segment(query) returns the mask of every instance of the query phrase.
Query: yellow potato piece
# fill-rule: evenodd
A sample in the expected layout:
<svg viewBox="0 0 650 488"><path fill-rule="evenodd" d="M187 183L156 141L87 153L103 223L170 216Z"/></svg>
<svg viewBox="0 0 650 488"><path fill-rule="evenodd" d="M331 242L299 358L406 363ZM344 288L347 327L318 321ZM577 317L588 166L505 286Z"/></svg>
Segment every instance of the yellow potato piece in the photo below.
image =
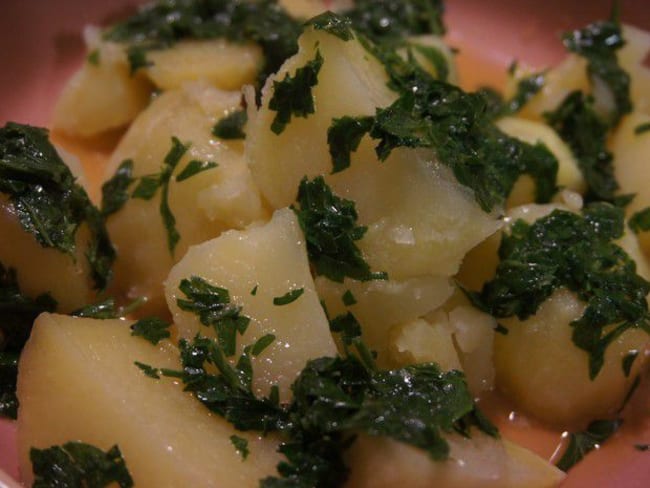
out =
<svg viewBox="0 0 650 488"><path fill-rule="evenodd" d="M501 323L509 330L507 335L499 334L495 336L495 361L497 386L525 411L552 425L573 428L590 420L614 415L621 405L636 376L640 372L645 361L643 351L650 341L646 333L638 329L628 330L606 349L604 366L594 380L589 380L588 354L574 345L571 338L573 328L569 326L570 322L582 316L585 305L570 292L561 288L541 305L536 314L523 322L515 318L502 319ZM622 360L630 351L638 351L639 355L634 362L630 375L626 378L622 369Z"/></svg>
<svg viewBox="0 0 650 488"><path fill-rule="evenodd" d="M218 88L225 90L239 90L243 84L253 83L262 64L262 53L260 47L254 44L236 44L223 39L211 39L209 40L191 40L181 41L169 48L147 52L147 60L153 64L145 69L146 74L157 87L164 90L180 88L184 82L203 80Z"/></svg>
<svg viewBox="0 0 650 488"><path fill-rule="evenodd" d="M222 92L201 81L160 95L134 122L112 155L105 176L110 178L124 159L133 159L135 177L159 173L166 155L172 146L172 137L178 138L182 143L191 146L174 171L169 188L169 205L175 218L180 240L172 255L168 247L167 234L160 212L161 189L152 200L130 199L119 212L109 217L107 225L112 240L117 249L118 257L114 267L116 287L132 299L142 296L148 298L147 313L166 313L162 284L172 266L184 255L189 246L217 236L224 230L234 227L241 228L251 222L268 216L241 153L241 142L225 143L210 134L214 123L239 105L241 94L234 92ZM174 179L193 160L215 162L218 166L179 182Z"/></svg>
<svg viewBox="0 0 650 488"><path fill-rule="evenodd" d="M433 461L426 452L409 445L384 437L359 436L347 453L351 468L351 476L346 486L357 488L392 488L398 486L413 488L428 488L432 486L444 488L521 488L548 488L557 486L564 477L564 473L532 452L506 441L497 440L475 430L471 438L467 439L457 435L449 435L447 439L450 445L450 455L448 460L443 462Z"/></svg>
<svg viewBox="0 0 650 488"><path fill-rule="evenodd" d="M197 276L207 280L211 285L228 289L232 302L242 307L241 313L251 319L245 334L237 339L237 358L243 347L270 333L275 335L275 341L258 357L253 357L253 391L259 395L268 395L272 385L278 385L281 401L290 398L289 388L309 359L325 356L335 356L337 351L329 330L329 324L317 296L309 269L304 239L293 210L285 209L276 212L269 223L240 231L229 231L217 238L191 248L186 255L172 270L165 284L166 298L181 337L192 338L195 334L214 335L214 330L201 324L197 315L179 309L177 298L186 298L179 288L181 280ZM274 298L283 296L290 291L300 289L304 292L294 301L285 305L274 305Z"/></svg>
<svg viewBox="0 0 650 488"><path fill-rule="evenodd" d="M167 341L154 346L142 338L130 336L129 321L81 319L57 315L44 314L36 321L32 335L21 357L18 390L20 405L18 424L18 444L22 474L27 485L31 485L32 478L29 451L30 447L44 448L74 440L90 443L105 450L115 444L119 446L136 486L176 487L181 486L225 488L229 487L256 486L259 479L274 473L280 455L275 452L278 443L271 437L260 439L257 435L239 432L219 416L214 415L175 381L163 378L156 380L148 377L134 365L134 360L158 367L180 368L178 350ZM243 461L230 440L232 434L248 439L250 452L247 461Z"/></svg>

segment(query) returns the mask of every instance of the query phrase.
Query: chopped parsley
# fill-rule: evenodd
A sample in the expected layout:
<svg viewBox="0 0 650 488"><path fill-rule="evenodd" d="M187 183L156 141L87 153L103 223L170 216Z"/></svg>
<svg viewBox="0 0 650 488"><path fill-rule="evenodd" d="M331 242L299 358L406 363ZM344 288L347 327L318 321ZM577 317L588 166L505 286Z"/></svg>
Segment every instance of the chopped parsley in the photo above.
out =
<svg viewBox="0 0 650 488"><path fill-rule="evenodd" d="M112 297L94 304L89 304L72 312L71 315L84 318L105 319L112 319L120 317L120 313L116 307L115 301Z"/></svg>
<svg viewBox="0 0 650 488"><path fill-rule="evenodd" d="M650 122L646 122L646 123L639 124L639 125L635 127L634 132L637 135L639 135L647 132L650 131Z"/></svg>
<svg viewBox="0 0 650 488"><path fill-rule="evenodd" d="M217 137L227 140L244 139L245 135L244 128L248 120L247 112L244 108L230 113L216 123L212 130L212 134Z"/></svg>
<svg viewBox="0 0 650 488"><path fill-rule="evenodd" d="M579 91L575 91L570 93L554 111L544 115L550 125L570 147L577 160L588 187L585 197L587 201L595 201L599 200L615 202L615 194L619 187L614 175L613 160L612 154L608 151L606 143L609 127L596 113L593 106L593 99Z"/></svg>
<svg viewBox="0 0 650 488"><path fill-rule="evenodd" d="M628 329L639 328L650 333L650 319L646 297L650 290L650 284L636 273L636 264L614 241L622 236L624 227L623 209L604 203L598 203L586 207L581 215L558 209L531 224L519 220L512 226L510 235L504 235L499 250L500 261L494 278L485 284L481 292L472 296L476 304L497 318L517 316L522 321L536 313L539 306L558 288L565 287L575 293L587 305L582 317L571 322L573 343L588 353L590 379L595 378L604 364L605 349Z"/></svg>
<svg viewBox="0 0 650 488"><path fill-rule="evenodd" d="M327 135L327 139L329 150L333 165L332 173L339 172L349 167L351 163L351 153L357 150L362 139L371 129L374 121L372 117L355 117L346 116L333 119L332 123L328 129Z"/></svg>
<svg viewBox="0 0 650 488"><path fill-rule="evenodd" d="M12 268L5 268L0 262L0 415L16 419L18 403L16 395L16 384L18 369L18 357L30 334L34 320L43 312L54 312L57 307L57 303L50 294L42 294L34 298L24 295L19 288L16 271Z"/></svg>
<svg viewBox="0 0 650 488"><path fill-rule="evenodd" d="M187 311L196 314L203 325L213 328L217 334L219 345L224 354L228 357L235 355L237 333L244 334L250 322L249 318L241 314L241 307L232 303L227 289L214 286L201 277L193 276L188 279L183 279L180 283L179 288L186 298L177 298L177 304L181 310Z"/></svg>
<svg viewBox="0 0 650 488"><path fill-rule="evenodd" d="M150 317L139 320L130 326L131 330L131 335L142 337L154 345L156 345L162 340L170 337L170 333L169 329L171 325L170 323L157 317Z"/></svg>
<svg viewBox="0 0 650 488"><path fill-rule="evenodd" d="M254 289L251 289L250 293L252 296L256 296L259 287L260 286L256 284L253 288Z"/></svg>
<svg viewBox="0 0 650 488"><path fill-rule="evenodd" d="M598 22L589 25L583 29L564 34L563 39L564 45L568 50L586 58L588 62L588 74L592 79L597 78L606 84L614 99L616 107L612 117L611 125L616 125L623 115L632 111L632 103L630 97L630 75L618 65L616 52L625 45L619 20L615 18L610 20Z"/></svg>
<svg viewBox="0 0 650 488"><path fill-rule="evenodd" d="M100 53L99 49L94 49L88 54L86 59L88 63L94 66L99 66L100 62Z"/></svg>
<svg viewBox="0 0 650 488"><path fill-rule="evenodd" d="M129 194L128 190L130 185L135 181L133 174L134 163L130 158L122 162L112 177L102 185L102 200L101 211L103 216L106 217L119 211L129 199Z"/></svg>
<svg viewBox="0 0 650 488"><path fill-rule="evenodd" d="M627 353L624 357L622 361L622 367L625 377L629 377L631 370L633 364L638 356L639 352L635 350Z"/></svg>
<svg viewBox="0 0 650 488"><path fill-rule="evenodd" d="M294 289L281 296L273 298L273 304L277 306L281 306L289 304L297 300L301 296L302 296L304 292L304 288L300 288L298 289Z"/></svg>
<svg viewBox="0 0 650 488"><path fill-rule="evenodd" d="M628 221L628 227L636 234L645 231L650 231L650 207L647 207L633 214Z"/></svg>
<svg viewBox="0 0 650 488"><path fill-rule="evenodd" d="M233 445L242 458L242 460L246 460L249 454L248 441L245 439L236 435L231 435L230 440Z"/></svg>
<svg viewBox="0 0 650 488"><path fill-rule="evenodd" d="M263 0L242 2L237 0L160 0L143 7L134 15L110 28L104 35L106 40L128 44L132 72L147 65L146 54L148 50L169 48L181 39L200 39L223 38L234 43L256 42L261 48L264 56L264 64L259 75L260 85L272 73L276 72L282 63L298 51L297 39L302 31L301 23L289 16L276 0Z"/></svg>
<svg viewBox="0 0 650 488"><path fill-rule="evenodd" d="M335 196L321 175L310 181L305 178L300 183L297 199L298 208L293 208L305 237L308 257L317 275L322 275L335 282L342 282L346 276L359 281L366 281L376 279L387 279L386 273L372 272L355 242L362 238L367 229L356 224L358 217L354 202Z"/></svg>
<svg viewBox="0 0 650 488"><path fill-rule="evenodd" d="M273 94L269 102L269 109L277 112L271 126L271 130L276 134L282 133L293 116L305 118L314 113L314 102L312 92L312 88L318 84L318 75L324 60L317 48L314 59L310 60L302 67L298 68L292 77L287 72L283 80L273 82Z"/></svg>
<svg viewBox="0 0 650 488"><path fill-rule="evenodd" d="M330 11L326 11L308 20L305 25L311 27L315 30L323 31L335 36L346 42L352 40L354 37L353 32L351 27L352 23L350 19L336 14Z"/></svg>
<svg viewBox="0 0 650 488"><path fill-rule="evenodd" d="M219 165L215 162L209 161L191 160L187 165L175 178L176 182L181 182L194 176L200 173L217 167Z"/></svg>
<svg viewBox="0 0 650 488"><path fill-rule="evenodd" d="M274 334L269 334L264 335L257 340L254 344L250 350L251 355L255 357L259 356L268 347L275 341L276 337Z"/></svg>
<svg viewBox="0 0 650 488"><path fill-rule="evenodd" d="M344 305L349 306L356 304L357 302L356 298L350 290L346 290L342 296L342 300L344 304Z"/></svg>
<svg viewBox="0 0 650 488"><path fill-rule="evenodd" d="M160 379L160 371L159 369L146 364L142 363L138 361L134 361L134 364L147 376L154 379Z"/></svg>
<svg viewBox="0 0 650 488"><path fill-rule="evenodd" d="M106 452L92 445L80 442L69 442L59 446L54 446L44 449L30 448L30 457L35 478L33 488L65 487L83 487L104 488L116 482L120 488L129 488L133 486L133 481L118 446L113 446Z"/></svg>
<svg viewBox="0 0 650 488"><path fill-rule="evenodd" d="M504 112L507 114L513 114L519 112L524 105L535 95L542 89L545 83L545 73L534 73L522 79L517 83L516 91L511 100L509 100L504 108Z"/></svg>
<svg viewBox="0 0 650 488"><path fill-rule="evenodd" d="M433 46L428 46L415 43L411 43L409 46L409 51L411 49L425 58L435 69L436 79L447 82L449 75L449 66L446 58L442 52L437 48Z"/></svg>
<svg viewBox="0 0 650 488"><path fill-rule="evenodd" d="M100 211L92 204L85 191L79 184L48 139L48 133L45 129L9 122L0 131L0 192L8 196L13 210L24 230L30 233L43 247L56 249L76 259L76 232L83 223L90 229L90 240L85 255L90 267L91 276L97 289L105 289L111 276L111 268L115 255Z"/></svg>
<svg viewBox="0 0 650 488"><path fill-rule="evenodd" d="M596 420L590 423L586 430L582 432L574 433L569 433L570 438L569 443L562 457L556 465L560 469L566 472L581 460L592 450L600 448L600 445L604 442L616 432L622 423L620 419L614 420Z"/></svg>

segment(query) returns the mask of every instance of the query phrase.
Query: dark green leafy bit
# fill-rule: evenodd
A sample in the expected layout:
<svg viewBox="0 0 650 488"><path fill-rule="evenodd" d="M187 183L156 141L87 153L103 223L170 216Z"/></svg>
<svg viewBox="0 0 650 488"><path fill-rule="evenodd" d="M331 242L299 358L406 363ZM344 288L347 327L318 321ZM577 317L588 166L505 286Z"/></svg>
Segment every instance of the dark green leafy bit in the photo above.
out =
<svg viewBox="0 0 650 488"><path fill-rule="evenodd" d="M475 200L486 212L503 203L521 174L528 174L536 181L536 202L548 202L556 190L558 161L542 143L532 146L509 136L498 130L492 121L493 116L488 111L488 102L481 93L466 93L454 86L435 79L420 69L407 65L384 51L377 54L382 57L400 97L389 107L377 109L375 117L356 117L357 127L347 118L335 120L330 130L338 137L330 137L330 149L335 172L349 166L350 156L348 149L355 150L365 128L372 138L379 141L375 151L382 162L398 147L431 148L441 162L451 168L457 180L474 191ZM355 128L346 135L344 131L346 127Z"/></svg>
<svg viewBox="0 0 650 488"><path fill-rule="evenodd" d="M350 290L346 290L346 291L342 296L342 300L344 304L344 305L349 306L356 304L357 302L356 298Z"/></svg>
<svg viewBox="0 0 650 488"><path fill-rule="evenodd" d="M100 52L98 49L94 49L88 54L86 59L88 63L94 66L99 66L100 62Z"/></svg>
<svg viewBox="0 0 650 488"><path fill-rule="evenodd" d="M130 74L133 76L138 70L149 67L153 65L153 63L147 59L147 54L148 48L144 46L140 45L133 45L128 47L127 52L127 57L129 64L130 70ZM154 48L152 45L149 49Z"/></svg>
<svg viewBox="0 0 650 488"><path fill-rule="evenodd" d="M213 328L217 334L219 345L224 354L229 357L235 354L236 346L236 333L243 335L249 325L250 319L240 313L242 307L231 303L229 291L223 288L214 286L201 277L193 276L189 279L183 279L178 287L186 298L177 298L177 304L181 310L187 311L196 314L203 325Z"/></svg>
<svg viewBox="0 0 650 488"><path fill-rule="evenodd" d="M282 133L293 116L306 118L314 112L314 102L312 92L312 88L318 84L318 75L324 60L317 48L314 59L310 60L302 67L297 69L293 77L286 73L282 81L273 81L273 94L269 102L269 109L277 112L271 126L271 130L276 134Z"/></svg>
<svg viewBox="0 0 650 488"><path fill-rule="evenodd" d="M260 285L255 285L251 291L250 293L252 296L256 296L259 286Z"/></svg>
<svg viewBox="0 0 650 488"><path fill-rule="evenodd" d="M311 27L316 30L321 30L333 35L346 42L353 39L354 35L352 29L352 23L350 19L336 14L330 11L326 11L309 20L305 25Z"/></svg>
<svg viewBox="0 0 650 488"><path fill-rule="evenodd" d="M142 363L138 361L134 361L134 364L147 376L154 379L160 379L160 371L159 369L146 364Z"/></svg>
<svg viewBox="0 0 650 488"><path fill-rule="evenodd" d="M47 130L35 127L9 122L0 131L0 193L6 194L23 228L34 236L42 246L54 248L75 258L76 254L76 232L83 223L87 224L91 235L86 254L95 288L105 289L111 274L111 267L115 257L115 253L108 236L101 213L91 202L83 188L76 183L75 178L49 141Z"/></svg>
<svg viewBox="0 0 650 488"><path fill-rule="evenodd" d="M227 140L244 139L245 135L244 128L248 119L246 109L240 109L230 113L216 123L212 130L212 134L217 137Z"/></svg>
<svg viewBox="0 0 650 488"><path fill-rule="evenodd" d="M332 174L343 170L350 166L351 162L351 153L357 150L362 139L371 129L373 125L373 117L357 117L343 116L345 117L333 119L332 123L327 132L327 140L333 165Z"/></svg>
<svg viewBox="0 0 650 488"><path fill-rule="evenodd" d="M18 366L18 353L13 353L4 351L0 353L0 417L7 417L13 419L17 419L18 400L16 393Z"/></svg>
<svg viewBox="0 0 650 488"><path fill-rule="evenodd" d="M146 50L169 48L182 39L200 39L223 38L235 43L256 42L262 49L265 61L258 79L262 81L270 74L277 71L282 62L297 52L297 39L302 31L301 23L291 18L274 0L247 1L243 2L235 0L162 0L141 8L139 12L108 30L104 37L108 40L130 44L129 55L132 71L147 65Z"/></svg>
<svg viewBox="0 0 650 488"><path fill-rule="evenodd" d="M230 440L233 445L242 458L242 460L246 460L249 454L248 441L245 439L236 435L231 435Z"/></svg>
<svg viewBox="0 0 650 488"><path fill-rule="evenodd" d="M30 456L35 478L33 488L49 488L53 487L80 488L84 487L103 488L116 483L122 488L129 488L133 486L133 482L118 446L114 446L105 452L94 446L80 442L69 442L60 446L54 446L44 449L30 448Z"/></svg>
<svg viewBox="0 0 650 488"><path fill-rule="evenodd" d="M275 341L276 337L274 334L266 334L259 338L254 344L250 350L250 354L255 357L259 356L261 353Z"/></svg>
<svg viewBox="0 0 650 488"><path fill-rule="evenodd" d="M627 72L620 67L615 53L626 44L622 36L621 27L617 19L611 20L593 23L582 29L567 33L563 37L564 45L568 50L586 58L588 62L588 73L591 78L597 78L606 84L614 99L616 108L612 116L612 125L616 125L622 116L632 111L632 103L630 97L630 78Z"/></svg>
<svg viewBox="0 0 650 488"><path fill-rule="evenodd" d="M299 208L294 208L306 240L308 257L317 274L325 276L333 281L342 282L345 276L361 281L387 278L385 273L371 272L355 242L361 239L366 231L366 227L356 225L358 216L355 207L354 202L340 198L333 194L323 177L319 176L310 181L305 178L300 183L297 201Z"/></svg>
<svg viewBox="0 0 650 488"><path fill-rule="evenodd" d="M650 284L636 273L636 264L614 241L622 236L624 227L623 209L604 203L586 206L583 216L559 209L531 224L519 220L512 226L510 235L504 235L499 250L500 261L494 278L483 286L481 293L473 296L477 304L497 318L516 316L522 321L534 314L542 303L558 288L565 287L576 293L579 299L587 304L583 316L569 324L573 328L572 339L575 345L588 353L590 377L594 378L603 367L605 349L628 329L639 328L650 332L648 308L645 297L650 291Z"/></svg>
<svg viewBox="0 0 650 488"><path fill-rule="evenodd" d="M7 269L0 262L0 416L15 418L17 413L18 400L15 394L17 374L18 357L30 334L34 320L43 312L55 312L58 303L48 294L42 294L35 298L28 297L22 293L19 287L15 270L11 268Z"/></svg>
<svg viewBox="0 0 650 488"><path fill-rule="evenodd" d="M156 345L162 340L170 337L170 333L169 329L171 325L170 323L157 317L149 317L140 320L131 325L131 335L142 337L154 345Z"/></svg>
<svg viewBox="0 0 650 488"><path fill-rule="evenodd" d="M181 182L196 175L200 173L217 167L218 165L216 162L208 161L191 160L187 165L175 178L176 182Z"/></svg>
<svg viewBox="0 0 650 488"><path fill-rule="evenodd" d="M585 432L571 433L569 443L562 457L557 463L557 467L566 472L581 460L588 453L597 448L617 431L622 422L619 418L615 420L596 420L590 423Z"/></svg>
<svg viewBox="0 0 650 488"><path fill-rule="evenodd" d="M517 88L513 98L509 100L504 108L505 109L504 114L513 114L519 112L524 105L543 88L545 81L545 77L544 73L535 73L520 80L517 84Z"/></svg>
<svg viewBox="0 0 650 488"><path fill-rule="evenodd" d="M409 48L420 54L422 56L434 67L436 74L436 79L447 82L449 74L449 67L447 59L439 49L433 46L428 46L415 43L416 44L409 44Z"/></svg>
<svg viewBox="0 0 650 488"><path fill-rule="evenodd" d="M116 306L114 298L109 298L101 302L87 305L72 312L71 315L84 318L105 319L112 319L120 317L120 313Z"/></svg>
<svg viewBox="0 0 650 488"><path fill-rule="evenodd" d="M167 235L167 242L169 251L173 255L175 247L180 239L180 236L176 228L176 221L169 205L169 186L172 175L179 162L190 146L182 144L178 138L172 136L172 146L164 159L160 172L154 175L145 176L140 178L138 184L132 193L132 197L146 200L150 200L155 196L159 189L161 190L160 213Z"/></svg>
<svg viewBox="0 0 650 488"><path fill-rule="evenodd" d="M633 232L637 234L644 231L650 231L650 207L647 207L633 214L628 221L628 226Z"/></svg>
<svg viewBox="0 0 650 488"><path fill-rule="evenodd" d="M135 180L133 177L133 171L134 163L130 158L122 162L113 176L102 185L102 200L101 211L103 216L106 217L120 210L129 199L129 195L128 191L129 187Z"/></svg>
<svg viewBox="0 0 650 488"><path fill-rule="evenodd" d="M445 29L443 21L444 6L442 0L356 0L353 8L342 14L351 19L355 29L376 42L387 41L399 41L407 37L425 34L441 35L445 33Z"/></svg>
<svg viewBox="0 0 650 488"><path fill-rule="evenodd" d="M635 127L634 133L637 135L643 134L644 133L650 131L650 122L646 122L639 125Z"/></svg>
<svg viewBox="0 0 650 488"><path fill-rule="evenodd" d="M634 362L638 356L639 352L637 351L629 351L624 357L622 361L622 367L625 377L629 377L631 370L632 366Z"/></svg>
<svg viewBox="0 0 650 488"><path fill-rule="evenodd" d="M609 127L597 114L593 107L593 99L579 91L574 91L567 96L555 111L545 114L547 121L570 147L577 159L579 166L588 186L588 190L585 196L587 201L595 201L600 200L614 202L616 191L619 187L614 176L613 159L612 154L607 150L606 143Z"/></svg>
<svg viewBox="0 0 650 488"><path fill-rule="evenodd" d="M287 305L297 300L301 296L302 296L304 292L304 288L300 288L298 289L294 289L281 296L273 298L273 304L277 306Z"/></svg>

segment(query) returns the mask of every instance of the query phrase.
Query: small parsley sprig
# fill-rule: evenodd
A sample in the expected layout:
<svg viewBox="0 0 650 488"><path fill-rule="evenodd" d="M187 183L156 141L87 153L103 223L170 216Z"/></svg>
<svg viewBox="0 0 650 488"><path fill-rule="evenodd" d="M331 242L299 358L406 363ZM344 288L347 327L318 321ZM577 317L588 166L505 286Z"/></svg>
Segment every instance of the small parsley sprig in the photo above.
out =
<svg viewBox="0 0 650 488"><path fill-rule="evenodd" d="M522 321L534 314L542 303L558 288L565 287L575 293L586 305L583 315L571 323L573 344L588 353L590 378L595 378L603 366L605 349L628 329L640 328L650 333L650 318L646 297L650 290L650 284L636 273L636 263L613 241L623 236L624 218L622 209L605 203L587 206L581 215L559 209L531 224L519 220L512 226L510 234L504 234L499 250L500 261L494 278L485 284L481 292L470 294L476 304L497 318L517 316Z"/></svg>
<svg viewBox="0 0 650 488"><path fill-rule="evenodd" d="M59 446L54 446L44 449L30 448L30 457L35 478L33 488L68 487L84 487L103 488L115 483L121 488L131 488L134 484L118 446L114 446L105 452L95 446L80 442L69 442Z"/></svg>
<svg viewBox="0 0 650 488"><path fill-rule="evenodd" d="M354 202L339 197L333 194L323 177L319 176L310 181L306 177L300 182L297 199L297 207L293 207L306 240L308 257L316 273L336 282L342 282L346 276L356 280L363 281L378 279L387 279L386 273L372 272L355 242L362 238L368 228L356 225L358 217Z"/></svg>
<svg viewBox="0 0 650 488"><path fill-rule="evenodd" d="M85 254L96 289L103 290L111 278L111 269L115 256L101 213L91 202L85 191L79 184L48 139L47 129L9 122L0 130L0 192L8 196L11 205L23 228L32 235L43 247L56 249L76 259L76 235L81 225L86 224L90 231L90 239Z"/></svg>
<svg viewBox="0 0 650 488"><path fill-rule="evenodd" d="M622 422L619 418L615 420L596 420L590 423L584 432L569 433L569 442L561 458L556 464L558 468L566 472L572 467L580 461L591 451L598 448L620 428Z"/></svg>

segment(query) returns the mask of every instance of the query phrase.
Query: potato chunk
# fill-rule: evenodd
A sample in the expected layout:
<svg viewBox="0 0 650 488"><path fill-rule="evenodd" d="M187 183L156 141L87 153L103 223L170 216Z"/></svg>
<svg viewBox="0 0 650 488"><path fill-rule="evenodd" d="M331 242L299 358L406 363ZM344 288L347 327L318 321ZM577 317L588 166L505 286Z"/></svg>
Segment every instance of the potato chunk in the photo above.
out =
<svg viewBox="0 0 650 488"><path fill-rule="evenodd" d="M156 380L148 377L133 364L135 360L158 367L180 368L178 350L166 341L155 347L142 338L131 336L128 321L81 319L43 313L36 322L32 335L21 357L18 390L20 405L18 424L18 439L21 470L27 484L31 485L32 478L29 451L30 447L44 448L74 440L90 443L104 450L118 443L136 486L242 487L256 485L259 479L274 473L280 455L275 452L277 444L271 437L262 438L237 431L223 419L212 414L176 382L163 378ZM248 439L250 451L249 459L244 463L229 439L234 434Z"/></svg>
<svg viewBox="0 0 650 488"><path fill-rule="evenodd" d="M346 486L357 488L392 488L396 486L403 486L411 488L427 488L432 486L448 488L498 488L548 488L557 486L564 477L564 473L546 461L527 450L510 442L497 440L476 431L469 440L454 434L447 438L450 445L450 455L448 460L443 462L433 461L424 451L388 438L382 438L360 435L349 451L348 456L352 467L351 476Z"/></svg>
<svg viewBox="0 0 650 488"><path fill-rule="evenodd" d="M169 203L180 239L172 255L169 249L167 231L160 213L161 190L150 200L130 199L119 212L109 217L107 225L112 240L118 251L114 272L117 288L132 298L143 296L149 300L146 312L166 313L162 283L171 268L184 254L189 246L217 236L224 230L234 227L240 228L251 222L268 216L242 156L240 142L226 143L212 136L210 130L216 121L239 105L240 94L232 92L222 92L204 83L186 84L182 89L167 92L158 97L134 122L116 149L107 168L107 178L111 176L125 159L134 161L134 177L160 173L166 155L172 146L172 136L190 147L172 175L169 188ZM193 160L216 163L217 167L201 172L183 181L176 181L176 176Z"/></svg>
<svg viewBox="0 0 650 488"><path fill-rule="evenodd" d="M192 338L197 334L214 335L214 330L201 324L197 315L179 309L176 298L186 298L179 288L181 280L197 276L206 280L212 285L227 289L232 302L242 307L241 313L251 319L245 334L237 339L239 356L243 347L270 333L275 335L275 341L258 357L253 357L253 391L259 395L268 395L271 385L278 384L281 399L286 400L290 396L289 388L309 359L325 356L335 356L337 351L329 330L329 324L317 296L309 269L304 239L295 215L290 209L276 211L270 222L262 226L255 226L243 231L229 231L217 238L191 248L186 255L172 270L165 284L166 298L181 337ZM303 289L302 295L287 305L274 305L274 298L281 297L291 291Z"/></svg>
<svg viewBox="0 0 650 488"><path fill-rule="evenodd" d="M459 184L449 169L435 160L431 151L398 149L382 164L376 156L373 142L365 137L352 157L351 167L331 176L333 169L327 141L327 131L336 117L373 115L377 107L385 107L393 102L397 95L386 87L387 78L383 66L355 40L345 42L335 36L319 31L307 30L299 40L300 52L286 62L278 74L270 78L264 89L261 109L251 117L245 151L253 176L263 195L272 206L278 208L291 204L295 199L299 183L304 176L313 177L323 174L336 195L355 201L360 224L368 226L368 231L358 244L373 269L387 272L391 279L402 280L424 275L450 276L456 272L465 253L500 227L495 214L484 213L475 201L472 191ZM316 112L304 118L294 117L279 135L269 130L276 113L268 108L274 92L274 84L315 58L317 50L324 61L318 75L318 84L311 89Z"/></svg>

